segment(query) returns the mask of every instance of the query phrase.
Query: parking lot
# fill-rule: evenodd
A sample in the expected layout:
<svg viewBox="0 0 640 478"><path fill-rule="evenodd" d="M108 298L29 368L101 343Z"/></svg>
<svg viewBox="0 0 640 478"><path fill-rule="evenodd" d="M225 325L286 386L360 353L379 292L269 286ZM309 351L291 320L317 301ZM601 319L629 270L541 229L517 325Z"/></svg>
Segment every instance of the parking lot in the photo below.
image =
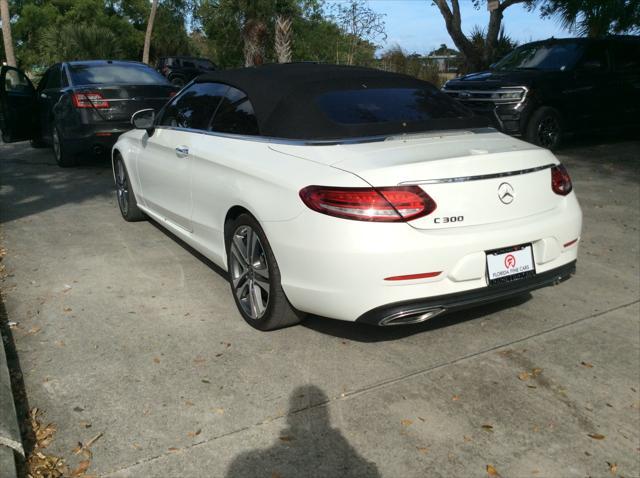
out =
<svg viewBox="0 0 640 478"><path fill-rule="evenodd" d="M247 326L237 312L223 272L151 222L127 223L120 218L108 162L96 160L78 168L59 169L48 150L30 148L27 144L0 145L0 241L6 252L2 299L7 313L0 316L18 359L21 412L37 406L58 429L47 451L77 464L76 445L102 433L92 446L93 458L89 474L107 477L424 477L475 476L532 477L640 476L640 269L640 141L605 139L571 144L558 154L571 174L585 217L576 277L567 282L509 302L437 318L417 326L380 329L313 317L300 326L263 334Z"/></svg>

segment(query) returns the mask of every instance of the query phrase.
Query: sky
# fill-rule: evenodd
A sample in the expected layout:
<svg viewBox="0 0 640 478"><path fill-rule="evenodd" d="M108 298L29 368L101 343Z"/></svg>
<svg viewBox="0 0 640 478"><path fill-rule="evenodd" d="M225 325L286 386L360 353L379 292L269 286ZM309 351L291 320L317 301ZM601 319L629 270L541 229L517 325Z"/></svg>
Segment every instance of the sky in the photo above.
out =
<svg viewBox="0 0 640 478"><path fill-rule="evenodd" d="M429 0L369 0L370 7L378 13L386 14L384 19L388 38L386 42L378 41L383 51L397 43L409 53L427 53L445 43L450 47L456 48L447 32L442 16L437 7ZM561 27L555 19L541 19L538 11L528 12L522 5L515 5L505 9L503 23L506 33L521 44L527 42L552 37L568 37L572 34ZM486 29L489 16L485 5L477 11L470 0L460 0L463 32L469 33L476 24Z"/></svg>

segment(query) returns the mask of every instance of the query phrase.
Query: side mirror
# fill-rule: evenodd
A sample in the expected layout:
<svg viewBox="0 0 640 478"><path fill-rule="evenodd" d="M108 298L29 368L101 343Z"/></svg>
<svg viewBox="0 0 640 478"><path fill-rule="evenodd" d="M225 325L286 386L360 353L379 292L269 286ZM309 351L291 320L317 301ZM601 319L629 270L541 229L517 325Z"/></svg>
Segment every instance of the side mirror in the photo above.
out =
<svg viewBox="0 0 640 478"><path fill-rule="evenodd" d="M132 115L131 120L131 124L137 129L142 129L146 130L151 135L155 126L155 113L154 109L144 109L136 112Z"/></svg>

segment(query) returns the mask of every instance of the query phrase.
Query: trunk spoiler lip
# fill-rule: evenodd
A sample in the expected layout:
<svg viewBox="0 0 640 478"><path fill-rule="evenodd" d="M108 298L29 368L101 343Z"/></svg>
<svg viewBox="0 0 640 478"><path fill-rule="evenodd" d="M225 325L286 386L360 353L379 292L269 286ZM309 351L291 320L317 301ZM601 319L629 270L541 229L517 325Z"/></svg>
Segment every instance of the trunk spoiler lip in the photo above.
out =
<svg viewBox="0 0 640 478"><path fill-rule="evenodd" d="M454 183L492 179L527 174L540 171L551 168L557 165L557 163L550 163L544 165L530 168L512 171L479 175L469 176L423 180L417 180L401 182L399 185L422 185L431 184Z"/></svg>

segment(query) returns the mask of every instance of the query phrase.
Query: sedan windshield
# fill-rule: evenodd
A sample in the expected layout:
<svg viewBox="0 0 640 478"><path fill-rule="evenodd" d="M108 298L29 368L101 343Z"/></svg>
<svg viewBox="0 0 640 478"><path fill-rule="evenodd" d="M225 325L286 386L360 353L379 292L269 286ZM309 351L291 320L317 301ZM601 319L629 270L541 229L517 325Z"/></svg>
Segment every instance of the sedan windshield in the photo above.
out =
<svg viewBox="0 0 640 478"><path fill-rule="evenodd" d="M524 45L516 49L497 63L492 69L502 71L529 69L555 71L564 71L573 67L577 62L582 54L583 48L579 43L562 42L560 43L543 43Z"/></svg>
<svg viewBox="0 0 640 478"><path fill-rule="evenodd" d="M72 79L73 85L112 84L134 84L138 85L153 84L167 84L168 82L164 77L151 68L145 65L133 63L122 63L118 64L110 63L102 64L75 64L69 65L69 69Z"/></svg>

